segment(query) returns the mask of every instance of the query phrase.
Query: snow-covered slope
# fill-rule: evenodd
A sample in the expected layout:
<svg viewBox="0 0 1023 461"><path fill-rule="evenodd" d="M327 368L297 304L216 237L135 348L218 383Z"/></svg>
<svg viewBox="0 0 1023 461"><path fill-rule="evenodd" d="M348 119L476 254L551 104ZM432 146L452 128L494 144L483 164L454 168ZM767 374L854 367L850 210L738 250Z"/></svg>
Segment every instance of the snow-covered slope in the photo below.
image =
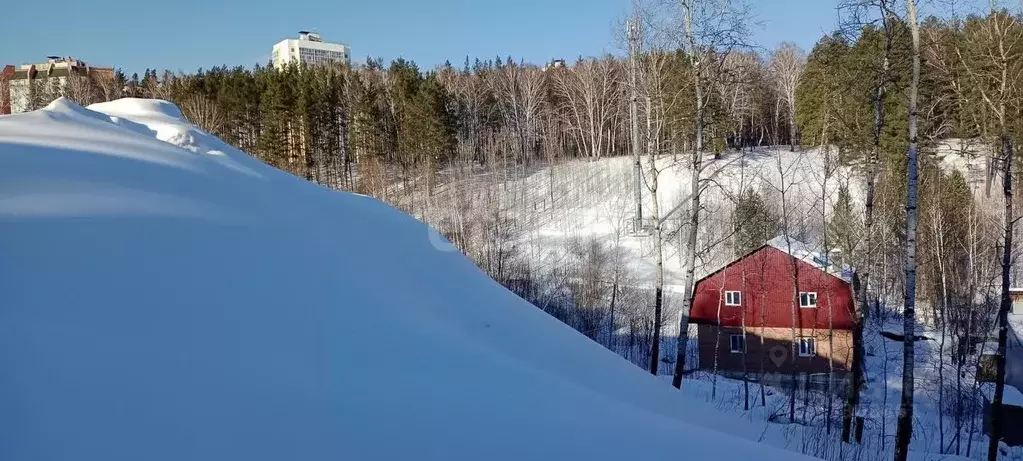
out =
<svg viewBox="0 0 1023 461"><path fill-rule="evenodd" d="M799 456L757 444L757 429L677 392L506 291L482 273L423 224L371 198L329 191L267 167L182 121L176 107L160 101L122 100L85 109L60 99L42 111L0 118L0 451L2 460L314 460L731 459L790 460Z"/></svg>
<svg viewBox="0 0 1023 461"><path fill-rule="evenodd" d="M632 157L619 156L594 160L575 160L533 170L490 172L450 178L436 190L427 203L405 204L418 216L439 228L464 234L467 210L478 213L475 221L483 221L498 212L513 223L509 232L518 261L534 279L551 273L550 279L560 280L573 243L595 241L608 249L621 252L627 283L651 290L656 279L656 251L650 231L635 232L634 166ZM811 241L822 232L824 220L835 208L841 186L847 186L855 203L859 204L859 177L853 169L837 164L837 151L812 148L794 152L784 149L764 148L753 151L727 152L717 159L707 154L702 176L706 183L702 198L703 212L699 245L702 250L695 272L700 279L731 261L735 254L727 237L732 233L731 221L736 199L746 190L758 193L777 218L787 212L794 237L803 239L814 251L821 251L820 242ZM677 334L677 310L681 303L685 270L683 239L688 218L690 171L684 156L664 156L657 159L658 179L657 199L659 216L664 220L664 273L667 318L665 334ZM653 196L648 187L642 187L645 226L649 229L653 208ZM643 178L649 177L649 158L642 159ZM490 237L492 228L475 232ZM782 190L787 195L784 209L780 197Z"/></svg>

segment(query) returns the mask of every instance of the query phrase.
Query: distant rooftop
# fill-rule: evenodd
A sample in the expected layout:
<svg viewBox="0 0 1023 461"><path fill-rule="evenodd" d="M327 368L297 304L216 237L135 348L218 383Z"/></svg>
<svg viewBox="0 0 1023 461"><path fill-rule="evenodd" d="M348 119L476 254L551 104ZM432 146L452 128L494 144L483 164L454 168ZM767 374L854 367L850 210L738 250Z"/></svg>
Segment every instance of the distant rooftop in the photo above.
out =
<svg viewBox="0 0 1023 461"><path fill-rule="evenodd" d="M47 56L47 60L45 62L24 64L20 65L20 70L29 70L34 66L37 68L47 68L51 67L56 68L85 67L94 67L83 61L70 56L65 57L57 56ZM99 69L105 69L101 67L96 67Z"/></svg>
<svg viewBox="0 0 1023 461"><path fill-rule="evenodd" d="M16 68L12 65L10 70L5 70L11 80L19 80L32 79L40 77L65 77L73 74L78 75L98 75L112 77L114 68L93 66L81 60L72 57L48 56L46 62L23 64Z"/></svg>
<svg viewBox="0 0 1023 461"><path fill-rule="evenodd" d="M322 37L317 33L306 31L299 31L299 40L304 40L316 42L323 42Z"/></svg>

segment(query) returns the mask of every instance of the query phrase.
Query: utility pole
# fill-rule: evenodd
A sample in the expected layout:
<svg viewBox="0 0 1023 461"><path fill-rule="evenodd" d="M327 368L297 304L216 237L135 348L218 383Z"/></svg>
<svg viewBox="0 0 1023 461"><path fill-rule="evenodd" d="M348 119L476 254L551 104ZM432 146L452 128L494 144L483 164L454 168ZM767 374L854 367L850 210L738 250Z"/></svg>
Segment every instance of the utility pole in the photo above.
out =
<svg viewBox="0 0 1023 461"><path fill-rule="evenodd" d="M627 22L627 29L629 45L630 77L630 85L631 95L629 108L631 120L631 137L634 162L634 171L633 175L636 212L634 230L637 231L642 228L642 193L641 186L642 178L638 111L637 54L639 50L640 36L640 29L638 15L634 13L633 17Z"/></svg>

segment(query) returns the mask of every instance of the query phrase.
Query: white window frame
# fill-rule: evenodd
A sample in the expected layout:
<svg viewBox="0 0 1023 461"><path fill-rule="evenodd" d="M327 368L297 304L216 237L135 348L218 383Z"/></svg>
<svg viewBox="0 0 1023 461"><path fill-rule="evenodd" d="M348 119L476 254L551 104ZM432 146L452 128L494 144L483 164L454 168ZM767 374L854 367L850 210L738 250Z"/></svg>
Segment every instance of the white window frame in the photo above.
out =
<svg viewBox="0 0 1023 461"><path fill-rule="evenodd" d="M734 307L741 306L742 298L741 291L726 291L724 296L725 300L725 306L736 306ZM735 300L729 299L733 296L739 298Z"/></svg>
<svg viewBox="0 0 1023 461"><path fill-rule="evenodd" d="M746 348L745 337L741 334L732 334L729 336L730 348L730 353L746 353ZM741 349L735 347L737 338L739 340L738 344L741 345Z"/></svg>
<svg viewBox="0 0 1023 461"><path fill-rule="evenodd" d="M816 343L815 338L811 337L802 337L798 338L798 342L799 340L798 349L798 355L801 357L812 357L816 355Z"/></svg>
<svg viewBox="0 0 1023 461"><path fill-rule="evenodd" d="M818 308L818 296L817 292L799 292L799 300L800 308ZM803 300L805 295L808 303L804 305ZM812 295L812 303L810 303L810 298Z"/></svg>

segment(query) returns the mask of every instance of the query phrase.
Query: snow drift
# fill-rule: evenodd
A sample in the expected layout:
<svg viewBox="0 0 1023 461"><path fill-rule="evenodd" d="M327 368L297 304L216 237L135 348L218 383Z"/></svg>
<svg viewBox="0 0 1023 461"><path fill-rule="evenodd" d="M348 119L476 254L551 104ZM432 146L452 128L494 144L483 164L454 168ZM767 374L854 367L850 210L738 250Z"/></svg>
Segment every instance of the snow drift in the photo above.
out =
<svg viewBox="0 0 1023 461"><path fill-rule="evenodd" d="M759 445L757 430L698 401L691 400L531 306L493 282L422 223L372 198L330 191L264 165L187 124L173 105L160 101L126 99L85 108L60 99L41 111L0 118L0 300L0 460L323 460L722 459L739 456L768 460L798 459L798 455Z"/></svg>

